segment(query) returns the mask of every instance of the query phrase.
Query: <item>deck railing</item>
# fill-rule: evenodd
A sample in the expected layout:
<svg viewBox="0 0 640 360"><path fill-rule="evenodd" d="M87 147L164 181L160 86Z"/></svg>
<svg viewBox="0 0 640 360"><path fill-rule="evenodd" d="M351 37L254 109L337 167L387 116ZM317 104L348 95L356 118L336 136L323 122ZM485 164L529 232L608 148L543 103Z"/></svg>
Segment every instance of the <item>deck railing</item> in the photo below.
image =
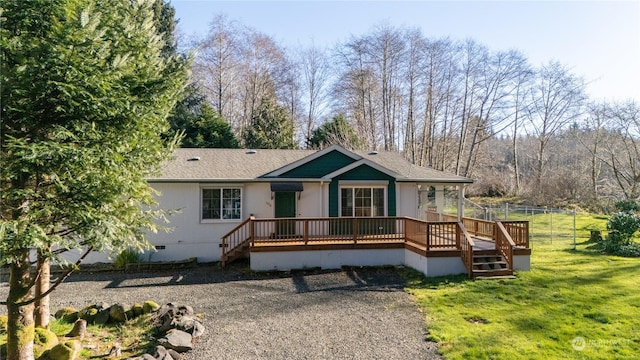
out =
<svg viewBox="0 0 640 360"><path fill-rule="evenodd" d="M495 249L501 253L512 269L514 246L529 248L528 221L516 221L492 222L478 219L464 218L460 221L453 215L439 214L440 221L426 221L405 217L341 217L319 218L283 218L257 219L252 216L237 226L222 238L222 261L234 256L244 248L250 246L328 244L334 245L347 244L370 244L396 242L410 244L427 252L454 250L460 251L464 264L468 271L472 271L473 251L476 246L472 236L486 239L495 242Z"/></svg>
<svg viewBox="0 0 640 360"><path fill-rule="evenodd" d="M302 243L307 244L311 242L317 243L342 241L356 244L360 242L378 242L394 240L404 241L405 225L405 218L389 217L369 217L365 218L351 217L335 217L331 218L292 218L258 219L254 220L254 242L265 243Z"/></svg>
<svg viewBox="0 0 640 360"><path fill-rule="evenodd" d="M508 269L513 269L513 250L516 245L512 239L512 238L502 223L498 221L499 222L495 222L495 240L496 248L503 257L508 264Z"/></svg>
<svg viewBox="0 0 640 360"><path fill-rule="evenodd" d="M458 222L459 235L460 239L459 244L460 242L461 257L464 265L467 270L469 277L472 277L473 271L473 249L475 245L473 240L461 222Z"/></svg>
<svg viewBox="0 0 640 360"><path fill-rule="evenodd" d="M504 227L511 237L516 246L524 248L529 248L529 221L501 221Z"/></svg>
<svg viewBox="0 0 640 360"><path fill-rule="evenodd" d="M465 217L463 217L462 220L464 226L470 234L477 237L481 237L489 239L492 239L494 235L494 222L485 220Z"/></svg>
<svg viewBox="0 0 640 360"><path fill-rule="evenodd" d="M427 252L432 250L450 248L460 249L458 230L458 223L453 221L447 222L430 222L426 223L426 248Z"/></svg>
<svg viewBox="0 0 640 360"><path fill-rule="evenodd" d="M227 259L229 254L235 251L253 239L252 222L256 219L252 216L251 216L238 225L233 229L223 236L221 240L222 256L221 258L223 263L222 266L224 266L224 263Z"/></svg>

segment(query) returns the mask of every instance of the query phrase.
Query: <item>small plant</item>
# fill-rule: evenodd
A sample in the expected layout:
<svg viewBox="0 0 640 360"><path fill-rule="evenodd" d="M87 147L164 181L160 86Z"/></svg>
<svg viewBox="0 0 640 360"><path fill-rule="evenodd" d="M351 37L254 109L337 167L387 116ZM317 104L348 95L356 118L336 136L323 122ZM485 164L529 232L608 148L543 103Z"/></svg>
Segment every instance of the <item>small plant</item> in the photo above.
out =
<svg viewBox="0 0 640 360"><path fill-rule="evenodd" d="M117 268L125 268L129 264L141 263L141 256L136 250L132 249L127 249L118 254L114 262L114 266Z"/></svg>

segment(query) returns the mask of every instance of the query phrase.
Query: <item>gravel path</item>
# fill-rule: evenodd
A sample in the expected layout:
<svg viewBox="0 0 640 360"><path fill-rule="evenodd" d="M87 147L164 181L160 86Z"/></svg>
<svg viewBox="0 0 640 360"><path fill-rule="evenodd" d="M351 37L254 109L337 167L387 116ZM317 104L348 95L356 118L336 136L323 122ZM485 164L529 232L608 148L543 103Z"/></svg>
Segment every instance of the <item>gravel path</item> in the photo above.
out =
<svg viewBox="0 0 640 360"><path fill-rule="evenodd" d="M435 343L426 341L424 318L403 288L404 280L391 268L357 268L338 271L316 271L268 274L248 272L246 264L239 264L223 270L211 265L187 269L132 273L110 272L74 274L51 297L52 312L63 306L83 307L96 302L122 302L130 304L151 299L161 304L171 302L190 305L202 316L207 332L191 352L187 353L184 360L221 359L439 359ZM6 276L3 276L0 292L0 298L7 298ZM0 312L6 313L6 307L1 307Z"/></svg>

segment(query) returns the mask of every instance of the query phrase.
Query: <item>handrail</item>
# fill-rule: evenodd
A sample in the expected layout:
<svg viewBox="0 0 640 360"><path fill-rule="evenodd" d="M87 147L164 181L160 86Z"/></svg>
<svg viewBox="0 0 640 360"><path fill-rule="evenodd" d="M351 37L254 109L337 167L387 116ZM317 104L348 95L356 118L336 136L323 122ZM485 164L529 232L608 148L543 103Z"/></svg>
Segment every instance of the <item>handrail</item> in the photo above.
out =
<svg viewBox="0 0 640 360"><path fill-rule="evenodd" d="M473 272L473 248L475 247L475 243L467 231L462 222L458 222L458 226L460 235L460 239L459 239L461 255L462 260L465 267L467 269L468 275L471 279Z"/></svg>
<svg viewBox="0 0 640 360"><path fill-rule="evenodd" d="M516 245L509 233L504 226L500 221L496 221L495 224L496 229L495 234L495 242L496 250L504 257L508 264L508 269L512 271L513 269L513 250Z"/></svg>
<svg viewBox="0 0 640 360"><path fill-rule="evenodd" d="M228 254L232 252L236 249L240 247L248 241L252 241L253 237L253 222L255 218L252 214L251 216L235 227L221 238L222 258L221 256L222 266L224 266Z"/></svg>

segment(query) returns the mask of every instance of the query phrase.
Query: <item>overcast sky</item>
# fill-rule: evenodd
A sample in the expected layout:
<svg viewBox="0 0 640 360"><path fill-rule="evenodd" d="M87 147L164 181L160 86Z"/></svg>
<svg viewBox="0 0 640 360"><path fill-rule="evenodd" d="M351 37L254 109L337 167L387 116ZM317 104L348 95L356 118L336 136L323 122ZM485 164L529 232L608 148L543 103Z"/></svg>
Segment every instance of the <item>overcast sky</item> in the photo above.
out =
<svg viewBox="0 0 640 360"><path fill-rule="evenodd" d="M219 13L271 36L287 48L312 45L330 47L351 37L365 34L378 24L385 23L395 26L419 27L426 37L448 37L461 40L472 38L494 50L518 49L525 54L534 66L553 60L558 60L589 81L588 92L592 99L623 100L632 98L640 102L640 1L424 1L233 1L203 0L171 0L171 4L176 10L180 31L187 35L204 36L213 17Z"/></svg>

